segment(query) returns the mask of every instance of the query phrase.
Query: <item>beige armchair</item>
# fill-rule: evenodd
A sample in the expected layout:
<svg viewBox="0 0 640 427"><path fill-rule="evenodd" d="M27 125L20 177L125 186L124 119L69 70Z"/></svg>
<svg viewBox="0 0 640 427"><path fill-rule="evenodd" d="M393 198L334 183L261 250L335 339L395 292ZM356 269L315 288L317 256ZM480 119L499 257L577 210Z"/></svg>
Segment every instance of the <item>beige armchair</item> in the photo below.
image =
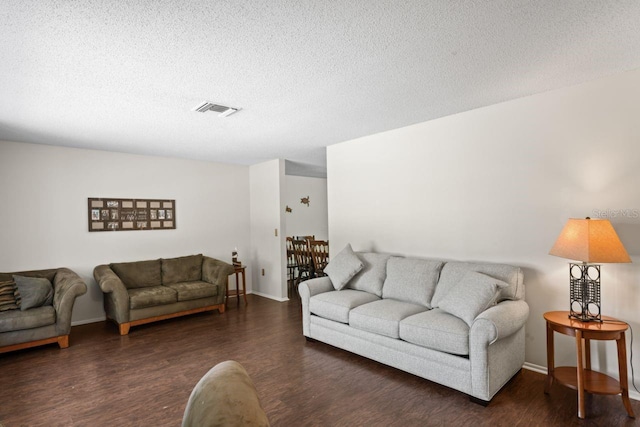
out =
<svg viewBox="0 0 640 427"><path fill-rule="evenodd" d="M255 386L245 369L240 363L233 361L225 361L216 365L201 378L192 391L184 412L182 427L200 427L223 426L227 427L240 426L250 426L261 427L270 425L267 417L260 403Z"/></svg>

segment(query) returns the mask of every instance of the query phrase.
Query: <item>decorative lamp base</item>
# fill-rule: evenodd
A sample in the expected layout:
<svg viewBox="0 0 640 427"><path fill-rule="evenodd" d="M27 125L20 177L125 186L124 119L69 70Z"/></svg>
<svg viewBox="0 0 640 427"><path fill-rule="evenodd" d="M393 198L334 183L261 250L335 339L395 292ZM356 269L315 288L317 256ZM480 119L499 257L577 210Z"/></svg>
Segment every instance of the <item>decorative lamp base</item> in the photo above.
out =
<svg viewBox="0 0 640 427"><path fill-rule="evenodd" d="M570 263L570 312L569 317L573 318L586 322L602 322L601 316L600 287L600 265L583 263Z"/></svg>

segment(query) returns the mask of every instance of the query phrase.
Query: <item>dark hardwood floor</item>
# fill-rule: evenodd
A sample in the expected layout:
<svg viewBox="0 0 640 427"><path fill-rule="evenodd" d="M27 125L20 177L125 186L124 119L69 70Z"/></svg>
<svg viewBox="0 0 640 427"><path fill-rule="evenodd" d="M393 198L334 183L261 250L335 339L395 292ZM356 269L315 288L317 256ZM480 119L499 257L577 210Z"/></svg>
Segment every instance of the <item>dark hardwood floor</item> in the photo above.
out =
<svg viewBox="0 0 640 427"><path fill-rule="evenodd" d="M132 328L129 336L119 336L115 324L101 322L72 328L70 348L62 350L53 345L0 355L0 424L7 426L180 426L187 399L196 382L216 363L231 359L243 364L253 379L266 412L273 426L578 426L625 426L639 423L627 417L619 396L591 396L588 402L588 420L582 421L576 417L576 391L555 385L549 396L543 394L544 375L523 369L486 407L471 403L466 395L319 342L307 343L301 333L301 310L298 298L283 304L249 294L249 305L237 308L233 300L225 314L200 314ZM640 402L632 401L634 411L640 415Z"/></svg>

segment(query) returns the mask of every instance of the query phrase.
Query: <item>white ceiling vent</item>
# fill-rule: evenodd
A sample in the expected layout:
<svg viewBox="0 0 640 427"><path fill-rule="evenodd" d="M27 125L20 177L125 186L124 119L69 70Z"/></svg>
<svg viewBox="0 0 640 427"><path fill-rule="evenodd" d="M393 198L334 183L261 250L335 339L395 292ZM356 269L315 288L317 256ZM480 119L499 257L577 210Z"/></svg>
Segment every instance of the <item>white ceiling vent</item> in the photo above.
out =
<svg viewBox="0 0 640 427"><path fill-rule="evenodd" d="M240 110L239 108L235 108L213 103L209 102L203 102L202 104L194 108L193 111L195 111L203 113L209 111L217 112L219 117L225 117L230 115Z"/></svg>

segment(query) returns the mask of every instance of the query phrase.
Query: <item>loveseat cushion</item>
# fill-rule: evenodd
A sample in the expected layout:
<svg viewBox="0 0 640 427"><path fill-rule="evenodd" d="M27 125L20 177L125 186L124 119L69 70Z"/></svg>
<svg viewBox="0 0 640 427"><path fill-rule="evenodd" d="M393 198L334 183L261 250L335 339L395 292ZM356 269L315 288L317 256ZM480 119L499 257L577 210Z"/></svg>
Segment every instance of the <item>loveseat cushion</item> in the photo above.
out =
<svg viewBox="0 0 640 427"><path fill-rule="evenodd" d="M363 264L362 270L351 279L347 284L347 288L357 290L368 292L380 297L382 296L382 290L384 281L386 277L386 270L387 262L391 255L365 252L358 252L357 254Z"/></svg>
<svg viewBox="0 0 640 427"><path fill-rule="evenodd" d="M391 257L387 262L386 278L382 290L384 299L389 298L416 304L431 308L431 300L437 284L441 269L444 263L440 261L412 258Z"/></svg>
<svg viewBox="0 0 640 427"><path fill-rule="evenodd" d="M421 346L448 353L460 355L469 355L469 335L470 327L462 320L437 308L413 315L406 318L401 321L399 327L399 337L403 340Z"/></svg>
<svg viewBox="0 0 640 427"><path fill-rule="evenodd" d="M399 325L400 321L407 317L426 310L425 306L405 302L388 299L384 299L365 304L352 309L349 315L349 325L357 329L363 330L396 339L399 338Z"/></svg>
<svg viewBox="0 0 640 427"><path fill-rule="evenodd" d="M185 282L166 285L166 286L176 291L178 301L184 301L217 296L218 294L218 286L207 282L199 281L193 281L189 282Z"/></svg>
<svg viewBox="0 0 640 427"><path fill-rule="evenodd" d="M165 286L154 286L152 287L129 289L128 293L129 295L129 305L130 309L135 309L173 303L177 302L177 293L175 290Z"/></svg>
<svg viewBox="0 0 640 427"><path fill-rule="evenodd" d="M183 282L189 282L200 281L202 278L202 269L203 257L202 253L197 255L194 255L161 260L162 280L162 284L165 285Z"/></svg>
<svg viewBox="0 0 640 427"><path fill-rule="evenodd" d="M450 262L446 262L442 269L439 281L432 299L432 307L438 307L441 299L455 286L459 283L468 271L473 271L487 275L507 283L509 286L501 290L497 302L504 300L515 300L524 299L525 295L522 270L518 267L503 264L481 263L461 262L454 261Z"/></svg>
<svg viewBox="0 0 640 427"><path fill-rule="evenodd" d="M379 300L377 296L370 293L347 289L337 291L324 292L311 297L309 303L309 309L311 313L324 318L346 324L349 323L349 312L354 308L364 304Z"/></svg>
<svg viewBox="0 0 640 427"><path fill-rule="evenodd" d="M162 284L161 268L161 259L156 260L142 261L122 263L116 263L110 264L111 269L115 272L124 284L127 289L142 288L146 287L159 286Z"/></svg>
<svg viewBox="0 0 640 427"><path fill-rule="evenodd" d="M48 305L46 306L32 308L26 311L14 310L5 311L0 313L0 333L14 331L30 329L53 324L56 322L56 314L52 305Z"/></svg>

